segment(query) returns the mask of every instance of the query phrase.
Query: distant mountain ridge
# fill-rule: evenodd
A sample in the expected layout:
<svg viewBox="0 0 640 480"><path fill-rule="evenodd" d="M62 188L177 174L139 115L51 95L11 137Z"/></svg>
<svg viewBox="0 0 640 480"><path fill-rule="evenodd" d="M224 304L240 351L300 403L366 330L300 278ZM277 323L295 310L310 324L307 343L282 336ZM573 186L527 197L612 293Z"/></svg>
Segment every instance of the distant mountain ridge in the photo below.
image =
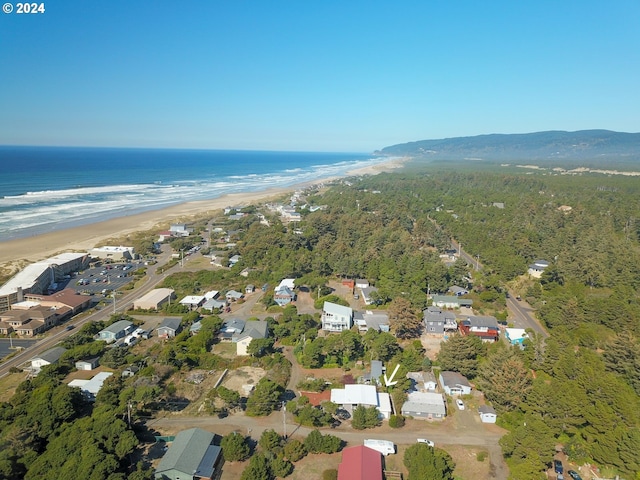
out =
<svg viewBox="0 0 640 480"><path fill-rule="evenodd" d="M493 134L432 140L424 140L389 146L375 153L379 155L392 156L405 156L423 159L444 160L481 160L490 161L559 160L569 162L585 160L600 161L612 160L635 163L640 161L640 133L628 133L603 130L584 130L575 132L559 131L550 131L521 134Z"/></svg>

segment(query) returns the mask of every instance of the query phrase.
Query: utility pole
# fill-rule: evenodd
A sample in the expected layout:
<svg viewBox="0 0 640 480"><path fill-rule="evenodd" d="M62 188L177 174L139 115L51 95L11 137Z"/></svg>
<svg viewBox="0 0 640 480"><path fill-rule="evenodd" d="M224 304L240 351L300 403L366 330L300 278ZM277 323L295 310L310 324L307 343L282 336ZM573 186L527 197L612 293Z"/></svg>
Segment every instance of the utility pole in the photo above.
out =
<svg viewBox="0 0 640 480"><path fill-rule="evenodd" d="M479 269L479 255L476 255L476 271L480 270Z"/></svg>
<svg viewBox="0 0 640 480"><path fill-rule="evenodd" d="M112 292L113 302L113 313L115 316L116 312L116 296L115 291Z"/></svg>

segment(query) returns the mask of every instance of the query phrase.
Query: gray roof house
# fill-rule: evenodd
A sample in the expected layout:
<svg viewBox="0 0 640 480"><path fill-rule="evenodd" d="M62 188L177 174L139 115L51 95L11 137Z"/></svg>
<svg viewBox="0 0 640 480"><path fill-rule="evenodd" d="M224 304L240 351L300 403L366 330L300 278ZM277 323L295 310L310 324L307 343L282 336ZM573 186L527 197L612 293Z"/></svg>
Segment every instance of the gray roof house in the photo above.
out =
<svg viewBox="0 0 640 480"><path fill-rule="evenodd" d="M403 416L411 416L416 418L431 419L444 419L446 415L446 409L443 395L438 393L412 392L408 394L407 400L402 406L401 411Z"/></svg>
<svg viewBox="0 0 640 480"><path fill-rule="evenodd" d="M181 318L169 317L165 318L157 329L157 333L158 337L163 338L173 338L179 332L181 323Z"/></svg>
<svg viewBox="0 0 640 480"><path fill-rule="evenodd" d="M54 347L31 359L31 367L33 371L37 374L43 366L49 365L58 362L62 355L66 350L65 348L61 347Z"/></svg>
<svg viewBox="0 0 640 480"><path fill-rule="evenodd" d="M441 371L439 378L442 387L447 395L463 395L471 393L471 387L466 377L457 372L447 371Z"/></svg>
<svg viewBox="0 0 640 480"><path fill-rule="evenodd" d="M240 334L234 335L233 340L237 345L237 355L247 355L247 348L253 339L263 339L268 337L268 323L265 321L253 321L246 321L244 330Z"/></svg>
<svg viewBox="0 0 640 480"><path fill-rule="evenodd" d="M133 323L126 320L121 320L116 322L102 330L98 334L98 339L106 341L108 343L112 343L119 339L124 337L133 330Z"/></svg>
<svg viewBox="0 0 640 480"><path fill-rule="evenodd" d="M245 327L245 320L239 319L227 319L222 325L219 332L219 336L221 340L232 341L238 335L242 333Z"/></svg>
<svg viewBox="0 0 640 480"><path fill-rule="evenodd" d="M423 320L425 324L425 330L427 334L442 335L448 331L456 331L458 327L455 314L452 312L444 310L437 306L432 305L423 311Z"/></svg>
<svg viewBox="0 0 640 480"><path fill-rule="evenodd" d="M82 360L79 360L75 362L75 368L78 370L92 370L96 368L99 364L99 357L95 357L91 358Z"/></svg>
<svg viewBox="0 0 640 480"><path fill-rule="evenodd" d="M462 287L455 285L454 285L449 288L449 292L456 296L462 296L468 294L469 292L468 290Z"/></svg>
<svg viewBox="0 0 640 480"><path fill-rule="evenodd" d="M370 367L370 372L364 375L363 378L365 384L379 384L380 378L383 374L383 365L382 361L376 360L372 360Z"/></svg>
<svg viewBox="0 0 640 480"><path fill-rule="evenodd" d="M179 432L156 468L154 475L155 480L210 480L215 477L222 463L221 456L221 447L213 445L214 434L198 428L193 428Z"/></svg>

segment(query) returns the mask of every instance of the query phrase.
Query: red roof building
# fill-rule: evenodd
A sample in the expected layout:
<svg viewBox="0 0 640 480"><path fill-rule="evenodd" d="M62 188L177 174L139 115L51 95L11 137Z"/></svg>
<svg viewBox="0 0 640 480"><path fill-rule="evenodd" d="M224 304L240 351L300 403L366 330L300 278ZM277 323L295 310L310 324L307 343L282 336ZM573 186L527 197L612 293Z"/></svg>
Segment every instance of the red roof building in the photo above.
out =
<svg viewBox="0 0 640 480"><path fill-rule="evenodd" d="M382 459L382 453L364 446L355 446L344 449L341 462L338 468L338 480L383 480Z"/></svg>

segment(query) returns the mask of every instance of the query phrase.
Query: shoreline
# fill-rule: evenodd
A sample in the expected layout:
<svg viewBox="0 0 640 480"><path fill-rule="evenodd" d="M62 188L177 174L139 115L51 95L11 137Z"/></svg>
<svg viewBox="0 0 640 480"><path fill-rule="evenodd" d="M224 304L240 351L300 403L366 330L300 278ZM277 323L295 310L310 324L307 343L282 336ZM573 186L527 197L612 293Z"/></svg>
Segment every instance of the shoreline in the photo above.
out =
<svg viewBox="0 0 640 480"><path fill-rule="evenodd" d="M221 210L230 205L246 205L258 202L263 203L270 199L281 196L299 189L357 175L376 175L383 172L389 172L403 167L409 158L393 158L386 162L346 172L343 176L331 177L285 187L278 187L256 192L243 192L227 194L208 200L192 201L158 209L45 233L29 237L7 240L0 243L0 265L16 267L17 262L26 262L33 263L63 252L74 251L87 251L106 239L152 229L163 223L168 223L181 218Z"/></svg>

